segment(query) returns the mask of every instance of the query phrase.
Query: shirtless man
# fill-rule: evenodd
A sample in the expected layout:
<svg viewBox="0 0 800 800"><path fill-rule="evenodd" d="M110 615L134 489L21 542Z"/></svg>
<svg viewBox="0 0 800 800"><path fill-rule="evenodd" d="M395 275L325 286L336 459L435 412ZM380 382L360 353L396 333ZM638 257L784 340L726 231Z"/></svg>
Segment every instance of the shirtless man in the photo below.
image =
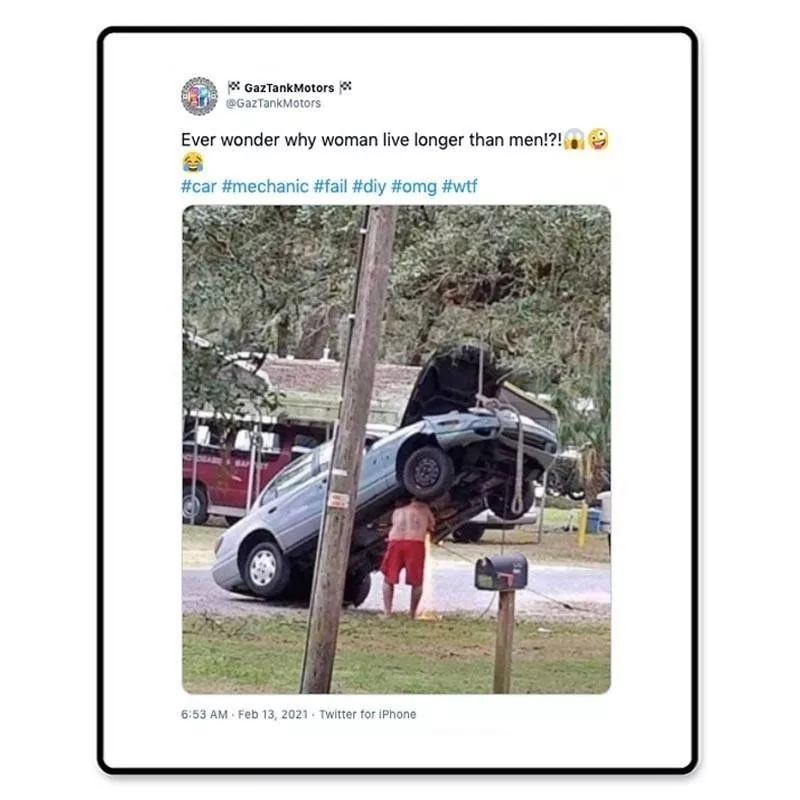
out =
<svg viewBox="0 0 800 800"><path fill-rule="evenodd" d="M384 610L387 615L391 614L395 586L399 581L400 570L405 568L405 583L411 586L410 617L415 618L422 594L425 557L425 537L435 529L435 518L430 508L425 502L415 499L393 511L386 550L381 567L384 578L383 594Z"/></svg>

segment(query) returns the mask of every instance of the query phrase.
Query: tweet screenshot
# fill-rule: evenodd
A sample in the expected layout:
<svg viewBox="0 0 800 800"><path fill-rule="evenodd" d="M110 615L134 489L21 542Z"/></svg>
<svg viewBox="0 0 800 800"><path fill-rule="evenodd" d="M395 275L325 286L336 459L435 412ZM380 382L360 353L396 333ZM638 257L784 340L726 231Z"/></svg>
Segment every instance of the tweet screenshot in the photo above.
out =
<svg viewBox="0 0 800 800"><path fill-rule="evenodd" d="M689 772L697 761L697 311L697 42L691 30L673 29L110 28L98 37L100 496L98 543L98 764L106 772L520 772Z"/></svg>

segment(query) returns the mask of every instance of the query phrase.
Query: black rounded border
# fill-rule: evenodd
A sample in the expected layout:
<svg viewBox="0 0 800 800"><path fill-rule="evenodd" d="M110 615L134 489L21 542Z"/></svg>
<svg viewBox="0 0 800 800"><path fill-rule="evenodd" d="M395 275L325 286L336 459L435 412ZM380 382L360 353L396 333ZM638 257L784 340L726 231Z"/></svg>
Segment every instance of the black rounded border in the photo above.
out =
<svg viewBox="0 0 800 800"><path fill-rule="evenodd" d="M97 677L97 723L96 760L100 769L110 775L284 775L290 774L433 775L470 774L503 775L688 775L698 766L699 716L699 646L698 628L699 606L699 490L698 485L699 437L698 385L699 315L698 292L699 277L698 158L698 78L699 44L696 32L685 26L277 26L108 26L97 37L97 397L97 621L96 663ZM691 759L683 767L533 768L306 768L224 768L112 767L104 759L104 696L103 521L104 498L103 449L104 408L103 385L104 344L103 339L103 233L104 76L103 47L106 37L116 33L524 33L671 33L687 36L691 45L691 170L692 347L691 370L692 420L691 436L692 516L691 567L692 605L691 656Z"/></svg>

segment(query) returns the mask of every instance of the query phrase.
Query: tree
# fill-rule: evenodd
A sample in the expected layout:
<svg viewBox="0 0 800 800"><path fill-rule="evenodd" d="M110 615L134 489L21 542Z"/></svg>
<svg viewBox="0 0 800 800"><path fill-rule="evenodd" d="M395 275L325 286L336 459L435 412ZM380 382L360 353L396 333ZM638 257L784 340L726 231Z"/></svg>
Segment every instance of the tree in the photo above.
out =
<svg viewBox="0 0 800 800"><path fill-rule="evenodd" d="M199 410L209 412L216 416L220 436L229 454L233 446L233 436L238 427L234 422L235 418L247 415L257 418L270 415L280 404L282 396L255 374L259 363L235 360L217 347L197 338L193 333L185 331L183 338L183 402L185 415Z"/></svg>
<svg viewBox="0 0 800 800"><path fill-rule="evenodd" d="M345 317L352 284L357 246L358 210L350 207L266 207L194 206L184 213L184 328L196 329L207 339L227 352L247 351L316 358L330 340L335 358L338 353L339 326Z"/></svg>
<svg viewBox="0 0 800 800"><path fill-rule="evenodd" d="M513 383L533 393L573 393L599 373L608 357L610 330L610 218L606 208L595 206L418 206L400 208L396 229L395 257L381 339L380 361L420 365L436 347L447 342L484 339L513 373ZM184 329L196 331L223 352L290 353L299 358L319 358L327 346L331 357L341 361L355 271L362 209L349 206L195 206L184 213Z"/></svg>
<svg viewBox="0 0 800 800"><path fill-rule="evenodd" d="M559 387L552 399L552 404L559 414L560 423L559 434L562 442L571 444L578 448L580 455L580 469L583 479L586 502L592 505L603 485L605 475L609 473L611 460L611 369L610 358L606 358L599 371L587 373L574 379L569 385Z"/></svg>
<svg viewBox="0 0 800 800"><path fill-rule="evenodd" d="M609 336L610 252L610 224L607 210L599 207L466 207L432 207L423 214L406 212L398 223L398 248L387 317L386 360L417 364L438 345L455 339L474 338L480 330L500 358L515 370L515 381L530 391L546 392L563 379L590 366L607 349Z"/></svg>

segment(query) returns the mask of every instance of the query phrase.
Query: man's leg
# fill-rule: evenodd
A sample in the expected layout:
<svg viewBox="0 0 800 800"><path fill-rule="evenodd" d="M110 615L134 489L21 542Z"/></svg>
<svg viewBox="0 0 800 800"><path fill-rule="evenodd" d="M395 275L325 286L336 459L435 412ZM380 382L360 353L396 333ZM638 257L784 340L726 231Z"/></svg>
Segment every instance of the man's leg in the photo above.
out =
<svg viewBox="0 0 800 800"><path fill-rule="evenodd" d="M421 586L414 586L411 588L410 611L410 616L412 620L416 617L417 610L420 603L423 591L423 587Z"/></svg>
<svg viewBox="0 0 800 800"><path fill-rule="evenodd" d="M423 591L425 552L425 547L423 542L413 542L409 547L408 560L406 564L406 581L411 587L410 610L410 616L413 620L416 616L418 607L420 603Z"/></svg>
<svg viewBox="0 0 800 800"><path fill-rule="evenodd" d="M394 585L390 583L386 577L384 577L383 592L383 598L384 612L387 616L392 613L393 598L394 590Z"/></svg>
<svg viewBox="0 0 800 800"><path fill-rule="evenodd" d="M387 615L391 614L392 610L394 590L394 585L399 581L399 573L398 554L396 542L390 542L387 546L381 566L381 571L384 577L383 592L383 597L384 613Z"/></svg>

